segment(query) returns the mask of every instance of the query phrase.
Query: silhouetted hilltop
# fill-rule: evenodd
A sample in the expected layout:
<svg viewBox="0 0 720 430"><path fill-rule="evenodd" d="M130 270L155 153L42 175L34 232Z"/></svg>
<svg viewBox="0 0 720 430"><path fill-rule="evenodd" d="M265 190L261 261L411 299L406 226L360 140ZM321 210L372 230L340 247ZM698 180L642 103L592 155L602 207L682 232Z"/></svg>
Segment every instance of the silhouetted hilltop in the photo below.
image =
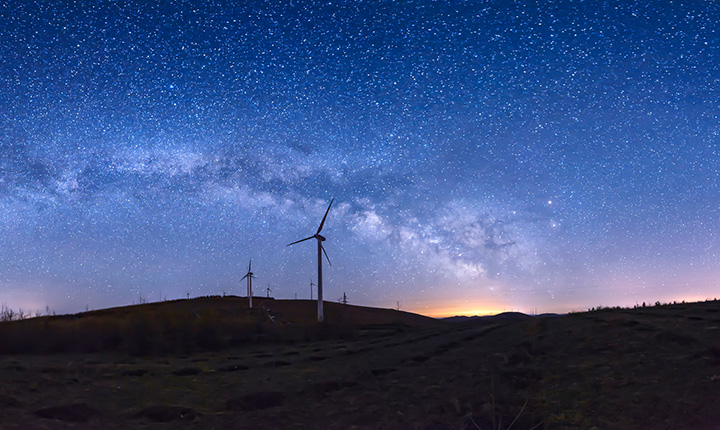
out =
<svg viewBox="0 0 720 430"><path fill-rule="evenodd" d="M350 324L363 326L397 324L410 327L435 326L441 323L436 319L421 315L392 309L367 307L333 302L324 302L324 309L325 321L330 324ZM273 300L265 302L261 305L276 315L280 321L291 322L314 322L317 318L317 302L313 300Z"/></svg>
<svg viewBox="0 0 720 430"><path fill-rule="evenodd" d="M533 316L518 312L504 312L496 315L480 316L456 316L444 318L441 320L454 323L458 322L481 321L503 322L522 321L533 318Z"/></svg>
<svg viewBox="0 0 720 430"><path fill-rule="evenodd" d="M181 311L195 314L211 311L225 318L245 317L252 320L271 321L278 323L317 323L317 300L289 300L260 297L253 297L253 309L248 308L247 298L234 296L212 296L189 299L183 299L111 308L57 317L74 319L90 317L121 318L130 317L140 312L156 312ZM414 327L421 326L438 325L438 320L430 317L393 309L368 307L325 301L324 306L325 322L330 325L340 323L358 325L378 325L397 324Z"/></svg>
<svg viewBox="0 0 720 430"><path fill-rule="evenodd" d="M395 330L410 327L422 327L440 325L440 321L428 317L401 311L325 302L325 323L317 323L317 302L308 300L276 300L271 298L253 297L253 309L248 308L247 298L233 296L192 298L119 307L59 316L47 316L0 323L0 353L41 352L87 352L121 350L140 355L161 353L188 352L256 342L286 342L351 337L359 331L374 327Z"/></svg>

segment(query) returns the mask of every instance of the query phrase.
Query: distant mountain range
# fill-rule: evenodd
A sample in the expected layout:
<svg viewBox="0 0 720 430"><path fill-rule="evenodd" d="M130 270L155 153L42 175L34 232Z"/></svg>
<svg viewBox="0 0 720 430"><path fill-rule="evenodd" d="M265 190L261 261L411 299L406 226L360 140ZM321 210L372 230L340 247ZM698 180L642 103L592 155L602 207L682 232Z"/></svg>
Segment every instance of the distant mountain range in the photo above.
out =
<svg viewBox="0 0 720 430"><path fill-rule="evenodd" d="M537 315L529 315L518 312L504 312L496 315L480 316L455 316L444 318L440 320L454 323L459 322L463 322L481 320L495 321L500 322L521 321L533 318L537 316L557 316L561 314L548 313Z"/></svg>

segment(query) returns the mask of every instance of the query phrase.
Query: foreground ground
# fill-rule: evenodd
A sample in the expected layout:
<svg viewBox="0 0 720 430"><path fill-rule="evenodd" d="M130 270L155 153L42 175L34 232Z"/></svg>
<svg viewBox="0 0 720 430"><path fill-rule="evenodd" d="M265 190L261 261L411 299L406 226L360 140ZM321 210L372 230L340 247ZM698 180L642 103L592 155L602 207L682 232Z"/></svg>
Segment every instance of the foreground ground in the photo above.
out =
<svg viewBox="0 0 720 430"><path fill-rule="evenodd" d="M703 303L625 310L607 310L563 316L529 317L514 315L412 329L389 325L355 333L352 339L279 344L256 344L184 356L133 357L119 354L0 355L0 427L4 429L66 429L77 428L128 429L483 429L720 429L720 303Z"/></svg>

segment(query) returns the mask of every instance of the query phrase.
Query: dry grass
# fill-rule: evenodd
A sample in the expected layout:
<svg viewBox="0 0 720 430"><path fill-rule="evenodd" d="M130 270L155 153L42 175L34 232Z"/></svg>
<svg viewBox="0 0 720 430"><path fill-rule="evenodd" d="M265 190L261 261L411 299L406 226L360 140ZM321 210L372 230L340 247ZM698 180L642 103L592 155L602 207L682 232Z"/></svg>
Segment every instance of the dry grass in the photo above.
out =
<svg viewBox="0 0 720 430"><path fill-rule="evenodd" d="M62 316L47 316L0 323L0 353L40 353L122 351L137 355L149 355L187 353L208 350L215 350L247 343L270 342L299 342L321 339L348 338L368 325L391 325L412 326L437 324L435 320L417 315L392 310L326 303L326 324L318 324L316 320L316 302L299 300L278 300L254 298L255 307L248 310L246 298L228 296L143 304Z"/></svg>
<svg viewBox="0 0 720 430"><path fill-rule="evenodd" d="M232 311L232 300L214 306L207 314L197 301L192 319L183 319L193 302L178 304L166 315L161 308L124 308L85 315L81 318L38 319L56 324L70 340L73 333L94 333L95 340L84 345L105 345L105 330L120 332L117 352L0 356L0 420L5 428L74 428L77 421L87 428L124 429L282 428L463 430L582 429L714 429L720 420L720 331L720 303L714 302L626 310L614 309L552 317L521 317L474 320L456 324L424 323L425 319L396 320L404 316L385 309L384 317L397 322L371 327L357 323L348 337L336 327L308 323L304 333L302 318L313 316L311 303L304 309L266 308L274 314L275 322L252 321L279 329L278 333L250 328L235 345L220 321L246 321L248 317ZM195 348L195 352L162 353L137 356L127 345L183 351ZM198 334L203 324L221 344L199 345ZM349 320L354 312L370 315L374 310L352 309L344 316ZM180 334L196 333L193 341L182 341ZM117 325L91 331L100 323ZM343 309L328 306L330 315ZM286 324L287 332L278 321L298 321Z"/></svg>

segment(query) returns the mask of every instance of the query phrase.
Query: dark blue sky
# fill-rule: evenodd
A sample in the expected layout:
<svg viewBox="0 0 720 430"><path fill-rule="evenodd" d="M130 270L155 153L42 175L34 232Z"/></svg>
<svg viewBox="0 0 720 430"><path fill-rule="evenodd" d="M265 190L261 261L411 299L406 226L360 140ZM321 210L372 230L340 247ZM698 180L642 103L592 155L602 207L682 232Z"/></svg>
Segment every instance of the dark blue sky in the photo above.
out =
<svg viewBox="0 0 720 430"><path fill-rule="evenodd" d="M316 278L315 244L284 245L314 233L331 198L337 198L323 232L333 266L325 270L325 297L334 301L345 292L351 303L404 309L428 314L481 313L506 309L557 311L642 302L703 299L720 296L720 117L720 6L717 2L449 1L228 2L194 1L87 1L71 2L4 2L0 9L0 301L10 307L65 312L127 304L134 301L227 293L245 295L242 278L252 257L258 295L269 285L277 298L309 297L309 281Z"/></svg>

